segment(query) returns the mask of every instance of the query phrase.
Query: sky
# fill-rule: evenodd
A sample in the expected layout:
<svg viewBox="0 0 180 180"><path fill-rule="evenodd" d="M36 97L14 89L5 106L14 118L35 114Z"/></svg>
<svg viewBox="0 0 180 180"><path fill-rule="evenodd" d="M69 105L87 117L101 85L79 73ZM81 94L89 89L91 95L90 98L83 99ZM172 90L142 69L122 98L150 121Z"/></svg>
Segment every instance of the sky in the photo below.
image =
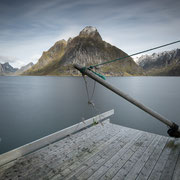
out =
<svg viewBox="0 0 180 180"><path fill-rule="evenodd" d="M3 63L7 61L14 67L19 67L30 62L36 63L39 57L42 55L43 51L47 51L57 41L63 39L68 40L68 38L77 36L82 29L87 26L92 26L96 27L104 40L130 54L174 41L180 40L180 0L96 0L0 0L0 63ZM180 43L160 50L158 51L172 50L170 49L180 48Z"/></svg>

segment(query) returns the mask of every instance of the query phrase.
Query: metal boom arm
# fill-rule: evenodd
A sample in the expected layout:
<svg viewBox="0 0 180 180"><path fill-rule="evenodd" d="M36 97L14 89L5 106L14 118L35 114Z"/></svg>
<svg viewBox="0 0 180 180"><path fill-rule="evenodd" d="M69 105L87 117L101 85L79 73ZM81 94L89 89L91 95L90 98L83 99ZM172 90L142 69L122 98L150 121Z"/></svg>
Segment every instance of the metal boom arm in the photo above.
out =
<svg viewBox="0 0 180 180"><path fill-rule="evenodd" d="M169 131L168 129L168 134L172 137L180 137L180 129L178 125L164 117L158 113L148 107L147 107L133 98L126 94L121 91L115 87L112 86L112 85L105 81L101 78L96 75L87 68L85 68L77 64L75 64L74 67L75 68L80 71L83 75L87 75L89 77L93 79L102 85L115 93L133 104L141 109L152 116L159 120L163 123L170 127Z"/></svg>

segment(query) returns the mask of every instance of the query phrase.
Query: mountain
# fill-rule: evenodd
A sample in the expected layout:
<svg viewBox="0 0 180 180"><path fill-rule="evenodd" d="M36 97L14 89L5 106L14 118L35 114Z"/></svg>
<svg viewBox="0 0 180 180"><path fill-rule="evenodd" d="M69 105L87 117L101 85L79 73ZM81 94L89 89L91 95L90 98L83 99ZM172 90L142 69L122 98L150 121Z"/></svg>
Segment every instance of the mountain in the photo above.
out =
<svg viewBox="0 0 180 180"><path fill-rule="evenodd" d="M31 68L34 64L31 62L27 64L28 65L23 66L19 69L16 71L14 75L19 75Z"/></svg>
<svg viewBox="0 0 180 180"><path fill-rule="evenodd" d="M104 62L110 60L125 56L127 56L127 54L121 50L114 46L102 40L102 38L96 28L91 26L88 26L80 32L78 36L71 38L67 41L61 40L55 43L48 51L44 52L36 64L27 71L22 74L25 75L79 75L79 72L73 68L72 64L77 63L84 66L86 66ZM118 76L129 75L143 75L143 70L134 62L132 58L127 58L117 62L102 66L97 71L106 75L114 75Z"/></svg>
<svg viewBox="0 0 180 180"><path fill-rule="evenodd" d="M162 52L160 53L154 53L151 55L144 55L139 58L137 62L137 64L143 68L147 73L147 75L154 75L171 76L180 76L180 49L174 49L176 50Z"/></svg>
<svg viewBox="0 0 180 180"><path fill-rule="evenodd" d="M20 69L16 68L14 68L7 62L3 64L0 63L0 76L5 76L9 75L10 76L16 76L21 74L26 71L34 65L32 62L26 65L21 67Z"/></svg>
<svg viewBox="0 0 180 180"><path fill-rule="evenodd" d="M7 62L3 64L0 63L0 75L11 75L11 74L16 72L18 69L19 68L14 68Z"/></svg>

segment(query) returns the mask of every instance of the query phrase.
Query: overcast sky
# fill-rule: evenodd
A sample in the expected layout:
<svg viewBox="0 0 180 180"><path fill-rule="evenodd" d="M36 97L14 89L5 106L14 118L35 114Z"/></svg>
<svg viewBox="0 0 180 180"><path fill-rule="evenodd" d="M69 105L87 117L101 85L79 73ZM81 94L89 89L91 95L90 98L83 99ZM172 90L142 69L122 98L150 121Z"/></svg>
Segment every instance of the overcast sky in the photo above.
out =
<svg viewBox="0 0 180 180"><path fill-rule="evenodd" d="M14 66L18 67L31 61L35 63L42 53L42 52L47 50L58 40L76 36L87 25L95 26L98 30L104 40L116 46L129 54L163 44L178 40L180 40L180 0L99 0L20 0L0 0L0 59L1 63L7 57L8 61ZM180 43L160 50L161 51L168 50L176 48L180 48Z"/></svg>

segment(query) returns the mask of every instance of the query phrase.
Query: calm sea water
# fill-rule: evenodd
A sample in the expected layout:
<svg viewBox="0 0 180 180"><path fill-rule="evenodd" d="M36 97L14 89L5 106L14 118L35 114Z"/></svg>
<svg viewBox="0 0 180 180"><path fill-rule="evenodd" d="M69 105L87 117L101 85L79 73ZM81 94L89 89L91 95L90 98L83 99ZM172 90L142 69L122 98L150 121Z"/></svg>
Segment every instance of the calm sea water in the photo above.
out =
<svg viewBox="0 0 180 180"><path fill-rule="evenodd" d="M95 93L93 99L97 109L95 110L89 105L87 103L87 97L84 82L81 77L0 77L0 154L30 142L47 135L72 125L81 121L82 117L86 119L95 115L99 112L107 111L111 109L115 109L115 115L111 118L111 122L125 126L134 128L159 134L166 135L167 127L157 120L148 115L136 107L105 88L98 84L97 83ZM180 77L108 77L107 81L120 89L141 102L155 110L164 116L175 122L180 124ZM93 81L88 78L89 87L92 92L93 87Z"/></svg>

